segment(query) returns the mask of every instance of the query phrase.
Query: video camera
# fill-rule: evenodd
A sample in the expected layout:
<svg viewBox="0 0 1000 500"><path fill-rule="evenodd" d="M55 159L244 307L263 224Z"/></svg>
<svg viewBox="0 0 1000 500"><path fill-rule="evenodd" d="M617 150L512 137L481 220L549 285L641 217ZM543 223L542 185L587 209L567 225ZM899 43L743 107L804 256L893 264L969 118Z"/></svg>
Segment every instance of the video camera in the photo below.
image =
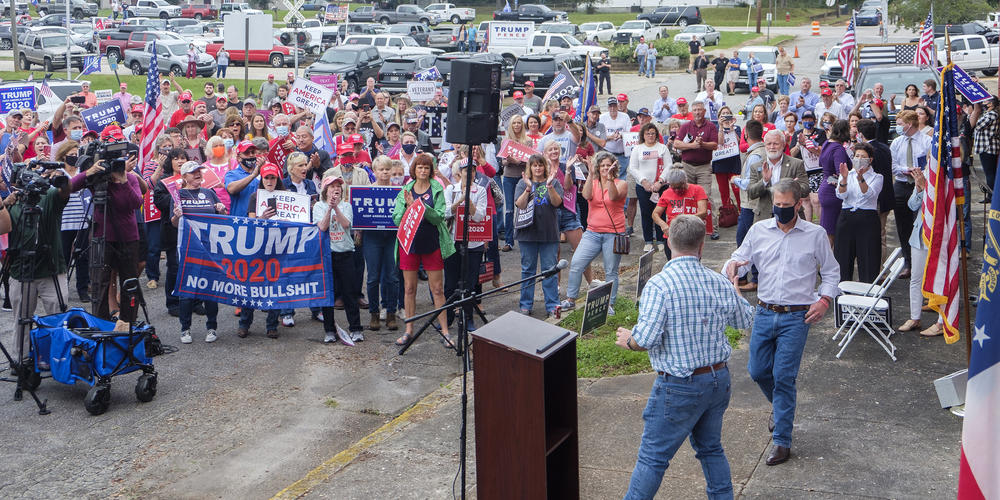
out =
<svg viewBox="0 0 1000 500"><path fill-rule="evenodd" d="M127 141L119 141L109 142L94 140L83 146L79 149L78 158L76 166L82 171L86 171L95 163L103 160L106 168L105 173L124 173L129 151L134 148L137 153L137 147Z"/></svg>
<svg viewBox="0 0 1000 500"><path fill-rule="evenodd" d="M62 176L52 180L42 175L45 170L53 170L63 167L60 162L33 160L26 163L14 163L11 177L13 190L20 193L23 201L29 205L37 205L40 201L42 196L56 183L58 187L69 180Z"/></svg>

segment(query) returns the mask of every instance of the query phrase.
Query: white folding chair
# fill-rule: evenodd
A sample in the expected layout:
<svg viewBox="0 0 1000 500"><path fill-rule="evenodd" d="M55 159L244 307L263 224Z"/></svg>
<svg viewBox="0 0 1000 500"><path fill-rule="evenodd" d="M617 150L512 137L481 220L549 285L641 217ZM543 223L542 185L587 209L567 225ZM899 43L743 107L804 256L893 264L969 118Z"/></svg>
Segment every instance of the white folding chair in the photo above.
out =
<svg viewBox="0 0 1000 500"><path fill-rule="evenodd" d="M874 282L870 283L858 281L843 281L838 284L838 288L842 294L869 296L876 290L877 285L889 271L891 266L901 254L901 247L896 247L882 265L879 275L875 278Z"/></svg>
<svg viewBox="0 0 1000 500"><path fill-rule="evenodd" d="M882 284L876 286L874 294L870 296L854 295L842 295L837 298L837 302L844 313L848 316L835 334L832 340L836 340L845 327L849 327L838 344L841 348L835 357L839 359L856 334L863 329L885 350L892 360L896 362L895 347L889 338L894 332L893 327L886 322L883 315L887 316L889 304L884 298L892 283L897 279L905 264L904 259L897 259L890 268L888 275Z"/></svg>

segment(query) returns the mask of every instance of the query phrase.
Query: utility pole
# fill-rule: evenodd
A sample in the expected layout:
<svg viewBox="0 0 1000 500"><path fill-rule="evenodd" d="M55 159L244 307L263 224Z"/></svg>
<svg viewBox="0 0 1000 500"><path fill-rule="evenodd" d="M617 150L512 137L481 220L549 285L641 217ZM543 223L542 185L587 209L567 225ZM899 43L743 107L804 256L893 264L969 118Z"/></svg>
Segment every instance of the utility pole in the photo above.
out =
<svg viewBox="0 0 1000 500"><path fill-rule="evenodd" d="M20 71L20 60L18 56L18 40L16 19L17 15L16 8L16 2L12 0L10 2L10 20L11 44L14 57L14 71Z"/></svg>
<svg viewBox="0 0 1000 500"><path fill-rule="evenodd" d="M756 17L756 33L760 34L761 32L762 13L761 4L761 0L756 0L756 8L757 12Z"/></svg>

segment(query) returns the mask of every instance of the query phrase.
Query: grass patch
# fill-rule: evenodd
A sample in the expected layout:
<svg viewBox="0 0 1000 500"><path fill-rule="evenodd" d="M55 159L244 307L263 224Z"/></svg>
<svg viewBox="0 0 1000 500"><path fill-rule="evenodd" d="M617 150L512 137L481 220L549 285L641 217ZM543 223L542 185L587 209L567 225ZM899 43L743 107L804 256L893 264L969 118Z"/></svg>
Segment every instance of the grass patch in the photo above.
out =
<svg viewBox="0 0 1000 500"><path fill-rule="evenodd" d="M196 98L200 98L204 93L203 89L205 82L210 81L216 84L236 85L241 95L244 95L242 78L228 78L219 80L212 78L200 78L189 79L181 77L174 79L178 84L191 91ZM148 75L132 75L130 70L120 65L118 78L129 86L129 91L135 94L144 91ZM115 75L91 74L81 78L91 81L92 89L118 89L118 84ZM0 72L0 77L4 80L23 80L33 73L35 80L41 80L45 73L42 69L35 70L34 65L30 71L11 72L13 71ZM257 80L250 78L249 85L252 93L256 94L263 80ZM53 78L66 78L65 69L53 71ZM238 73L242 76L242 68L236 68L230 67L229 74ZM74 69L71 73L74 78L78 75L78 71ZM102 61L103 68L107 61ZM165 78L162 74L160 78Z"/></svg>
<svg viewBox="0 0 1000 500"><path fill-rule="evenodd" d="M324 402L323 405L329 408L337 408L339 404L335 399L331 398L327 398Z"/></svg>

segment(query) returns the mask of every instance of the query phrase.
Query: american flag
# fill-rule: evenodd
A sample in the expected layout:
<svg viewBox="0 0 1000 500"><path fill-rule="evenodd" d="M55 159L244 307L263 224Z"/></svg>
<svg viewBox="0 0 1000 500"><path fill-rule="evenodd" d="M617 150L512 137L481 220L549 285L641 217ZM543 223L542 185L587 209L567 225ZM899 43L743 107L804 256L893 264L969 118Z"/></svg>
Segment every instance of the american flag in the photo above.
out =
<svg viewBox="0 0 1000 500"><path fill-rule="evenodd" d="M838 56L838 61L842 68L845 80L848 82L853 82L854 68L854 59L856 47L855 28L855 20L852 11L852 16L847 29L840 45L840 50Z"/></svg>
<svg viewBox="0 0 1000 500"><path fill-rule="evenodd" d="M164 121L160 99L160 76L158 71L156 46L154 41L151 48L151 56L148 75L142 125L143 133L140 145L139 165L144 165L154 157L155 142L164 129Z"/></svg>
<svg viewBox="0 0 1000 500"><path fill-rule="evenodd" d="M934 59L933 55L934 47L933 20L933 3L927 18L924 23L913 60L912 64L919 66L934 64Z"/></svg>
<svg viewBox="0 0 1000 500"><path fill-rule="evenodd" d="M964 185L962 175L958 126L952 64L948 64L941 73L941 100L937 113L931 149L927 164L927 186L922 208L922 238L928 249L922 289L930 307L939 313L944 319L945 341L950 345L958 340L960 265L960 234L958 230L958 212L956 206L964 203Z"/></svg>
<svg viewBox="0 0 1000 500"><path fill-rule="evenodd" d="M564 65L554 78L551 83L549 88L542 99L543 103L554 98L558 99L562 94L572 90L577 84L575 78Z"/></svg>
<svg viewBox="0 0 1000 500"><path fill-rule="evenodd" d="M886 65L912 65L917 48L917 43L913 43L878 44L870 45L861 44L858 48L858 66L862 68L867 66Z"/></svg>
<svg viewBox="0 0 1000 500"><path fill-rule="evenodd" d="M43 79L43 80L39 88L39 94L47 98L51 99L55 98L55 94L47 84L47 80Z"/></svg>

